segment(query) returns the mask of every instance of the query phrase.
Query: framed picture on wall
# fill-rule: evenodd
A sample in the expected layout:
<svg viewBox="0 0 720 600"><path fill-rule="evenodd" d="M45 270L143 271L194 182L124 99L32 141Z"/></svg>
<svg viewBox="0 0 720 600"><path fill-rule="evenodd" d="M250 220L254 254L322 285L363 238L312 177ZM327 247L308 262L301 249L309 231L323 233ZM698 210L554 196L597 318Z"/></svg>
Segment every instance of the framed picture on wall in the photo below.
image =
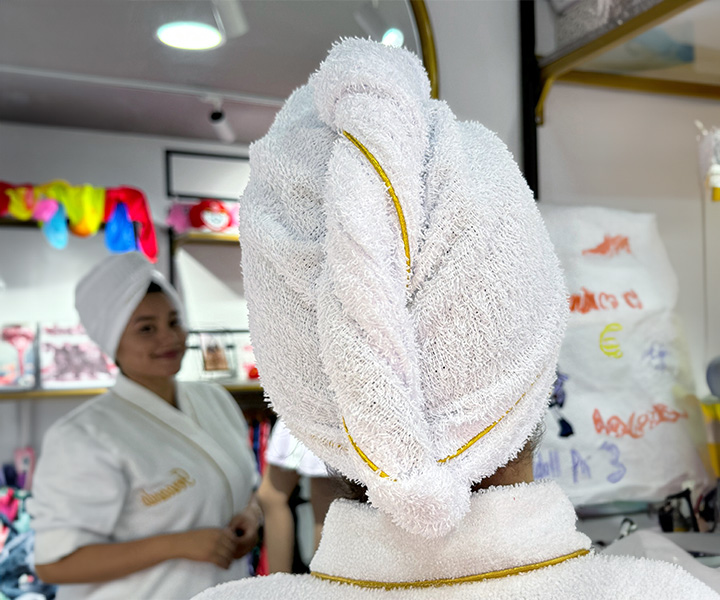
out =
<svg viewBox="0 0 720 600"><path fill-rule="evenodd" d="M194 330L189 332L186 344L186 352L179 378L183 380L233 380L237 375L237 347L234 333L227 330Z"/></svg>
<svg viewBox="0 0 720 600"><path fill-rule="evenodd" d="M196 153L173 150L166 150L166 193L169 198L199 199L203 198L226 201L237 201L248 182L250 172L249 159L245 156Z"/></svg>
<svg viewBox="0 0 720 600"><path fill-rule="evenodd" d="M203 364L203 370L206 372L228 371L230 370L226 346L218 334L208 333L199 333Z"/></svg>

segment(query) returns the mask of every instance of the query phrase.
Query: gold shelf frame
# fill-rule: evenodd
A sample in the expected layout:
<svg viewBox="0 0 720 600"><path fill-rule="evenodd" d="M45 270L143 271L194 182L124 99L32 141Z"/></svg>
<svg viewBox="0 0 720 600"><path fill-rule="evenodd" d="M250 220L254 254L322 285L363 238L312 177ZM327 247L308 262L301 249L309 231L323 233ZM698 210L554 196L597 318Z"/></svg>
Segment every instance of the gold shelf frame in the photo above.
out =
<svg viewBox="0 0 720 600"><path fill-rule="evenodd" d="M237 233L228 234L205 232L187 232L173 237L173 252L184 245L201 244L237 245L239 248L239 238Z"/></svg>
<svg viewBox="0 0 720 600"><path fill-rule="evenodd" d="M535 110L536 124L544 123L544 106L550 90L556 81L579 84L618 88L646 92L676 94L705 98L720 98L720 86L698 84L592 72L575 70L576 68L605 52L653 28L704 0L664 0L654 6L583 45L566 52L561 51L539 60L541 91Z"/></svg>
<svg viewBox="0 0 720 600"><path fill-rule="evenodd" d="M0 392L0 401L16 401L40 399L62 399L83 398L97 396L108 391L108 388L89 388L87 389L63 389L53 390L41 389ZM257 384L228 384L223 386L229 393L263 393L263 388Z"/></svg>

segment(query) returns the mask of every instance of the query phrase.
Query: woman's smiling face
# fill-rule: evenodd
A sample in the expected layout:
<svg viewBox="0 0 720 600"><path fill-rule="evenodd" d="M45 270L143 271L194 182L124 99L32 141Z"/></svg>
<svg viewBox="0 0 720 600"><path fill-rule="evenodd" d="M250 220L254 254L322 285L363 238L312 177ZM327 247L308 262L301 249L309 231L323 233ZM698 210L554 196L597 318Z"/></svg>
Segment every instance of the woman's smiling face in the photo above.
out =
<svg viewBox="0 0 720 600"><path fill-rule="evenodd" d="M183 328L177 310L163 292L151 292L144 297L131 316L119 342L116 354L116 362L126 376L136 381L148 378L172 377L179 371L185 351L186 332Z"/></svg>

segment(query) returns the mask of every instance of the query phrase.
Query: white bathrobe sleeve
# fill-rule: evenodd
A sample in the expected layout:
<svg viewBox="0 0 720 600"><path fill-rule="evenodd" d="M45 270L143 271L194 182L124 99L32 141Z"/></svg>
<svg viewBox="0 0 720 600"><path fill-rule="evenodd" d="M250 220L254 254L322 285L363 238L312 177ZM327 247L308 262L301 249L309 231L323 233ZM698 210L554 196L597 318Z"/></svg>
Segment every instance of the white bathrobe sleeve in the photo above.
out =
<svg viewBox="0 0 720 600"><path fill-rule="evenodd" d="M123 506L128 486L122 471L119 457L98 441L88 430L73 423L64 422L50 429L45 437L33 484L33 495L29 507L36 533L35 550L35 564L47 564L55 562L86 545L110 542L110 537Z"/></svg>
<svg viewBox="0 0 720 600"><path fill-rule="evenodd" d="M217 384L196 384L194 389L197 396L199 387L209 393L214 394L218 401L218 405L223 415L223 421L230 429L233 433L237 444L249 448L249 455L253 465L252 488L255 492L259 487L261 478L258 470L253 448L250 442L249 433L249 427L244 415L233 396L223 387Z"/></svg>

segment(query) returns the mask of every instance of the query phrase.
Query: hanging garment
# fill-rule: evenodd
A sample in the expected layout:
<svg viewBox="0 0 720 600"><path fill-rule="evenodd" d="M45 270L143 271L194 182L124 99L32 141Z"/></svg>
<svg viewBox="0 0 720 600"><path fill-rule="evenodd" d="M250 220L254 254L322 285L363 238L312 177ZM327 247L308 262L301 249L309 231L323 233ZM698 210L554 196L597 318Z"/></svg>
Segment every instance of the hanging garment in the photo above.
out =
<svg viewBox="0 0 720 600"><path fill-rule="evenodd" d="M107 222L113 213L118 202L124 203L128 210L129 215L132 221L139 223L140 229L138 243L139 248L152 264L157 262L158 250L156 235L153 220L144 194L139 190L129 187L107 188L105 198L105 212L104 221Z"/></svg>
<svg viewBox="0 0 720 600"><path fill-rule="evenodd" d="M4 597L11 599L31 598L30 594L37 594L36 598L54 598L56 593L56 586L46 584L40 580L34 572L33 561L33 554L34 532L21 533L11 528L12 533L7 542L0 552L0 599Z"/></svg>
<svg viewBox="0 0 720 600"><path fill-rule="evenodd" d="M324 463L292 435L280 418L273 428L265 457L268 463L285 469L297 471L300 475L308 477L328 477L328 472Z"/></svg>
<svg viewBox="0 0 720 600"><path fill-rule="evenodd" d="M311 574L299 576L280 574L261 579L225 584L198 595L194 600L267 600L279 598L298 600L402 600L414 598L425 600L555 600L638 600L719 599L716 593L675 565L642 559L597 556L590 552L590 539L575 529L576 512L568 499L555 482L543 482L491 488L473 495L469 513L451 534L431 541L408 533L392 523L389 518L370 506L346 500L334 501L326 519L321 544L310 566Z"/></svg>
<svg viewBox="0 0 720 600"><path fill-rule="evenodd" d="M53 563L86 545L129 541L156 535L197 529L226 527L234 515L244 510L258 481L254 459L248 444L247 426L234 400L219 386L196 383L177 383L178 410L142 386L120 375L114 389L78 408L50 428L46 436L38 464L29 509L37 535L36 564ZM247 576L247 560L240 559L227 572L211 564L182 560L168 561L120 579L100 584L60 586L58 599L184 599L211 585Z"/></svg>

